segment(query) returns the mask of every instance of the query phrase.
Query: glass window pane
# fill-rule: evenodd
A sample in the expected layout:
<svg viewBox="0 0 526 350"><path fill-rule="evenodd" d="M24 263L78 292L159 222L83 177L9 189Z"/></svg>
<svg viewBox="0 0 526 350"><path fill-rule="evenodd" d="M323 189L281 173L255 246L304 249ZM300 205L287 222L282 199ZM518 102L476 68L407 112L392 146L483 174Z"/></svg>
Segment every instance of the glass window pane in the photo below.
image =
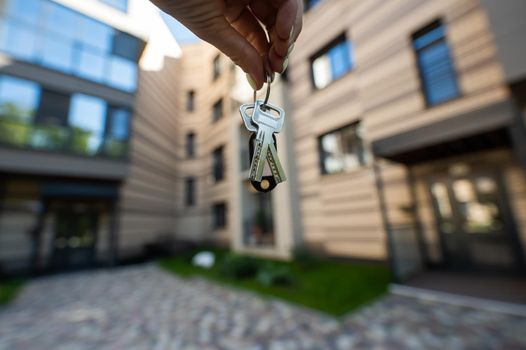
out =
<svg viewBox="0 0 526 350"><path fill-rule="evenodd" d="M101 23L89 18L82 16L80 20L80 35L79 40L83 43L99 49L105 52L110 52L113 38L113 29L105 24Z"/></svg>
<svg viewBox="0 0 526 350"><path fill-rule="evenodd" d="M49 67L69 72L72 68L73 50L73 42L67 39L63 39L53 35L54 36L49 35L44 42L42 54L42 61L43 65L49 66Z"/></svg>
<svg viewBox="0 0 526 350"><path fill-rule="evenodd" d="M102 2L119 10L125 12L127 11L128 4L128 0L101 0Z"/></svg>
<svg viewBox="0 0 526 350"><path fill-rule="evenodd" d="M78 64L76 68L76 73L80 76L92 80L99 82L102 82L105 76L105 71L107 60L106 54L85 48L77 50Z"/></svg>
<svg viewBox="0 0 526 350"><path fill-rule="evenodd" d="M325 55L317 58L313 61L312 67L314 82L316 88L320 89L328 85L332 80L331 73L331 69L329 57Z"/></svg>
<svg viewBox="0 0 526 350"><path fill-rule="evenodd" d="M442 26L440 26L418 37L413 41L413 45L415 49L420 49L432 43L433 42L442 38L445 36L444 29Z"/></svg>
<svg viewBox="0 0 526 350"><path fill-rule="evenodd" d="M32 24L37 23L39 16L41 0L8 0L7 5L7 11L10 16L20 19Z"/></svg>
<svg viewBox="0 0 526 350"><path fill-rule="evenodd" d="M69 124L73 130L73 139L72 146L73 150L82 153L93 154L97 153L101 144L104 127L106 111L107 106L105 101L101 99L84 95L78 94L73 96L69 116Z"/></svg>
<svg viewBox="0 0 526 350"><path fill-rule="evenodd" d="M14 22L10 21L6 23L3 43L1 43L1 49L18 58L27 60L31 60L35 58L36 54L37 35L34 31L24 26Z"/></svg>
<svg viewBox="0 0 526 350"><path fill-rule="evenodd" d="M35 121L39 124L56 125L66 126L70 101L70 95L44 89L41 94L41 98Z"/></svg>
<svg viewBox="0 0 526 350"><path fill-rule="evenodd" d="M110 123L109 127L110 129L108 135L115 139L124 140L128 139L129 134L129 130L130 114L128 109L122 108L112 109L110 112Z"/></svg>
<svg viewBox="0 0 526 350"><path fill-rule="evenodd" d="M112 86L131 92L135 91L137 84L137 67L136 63L128 60L117 57L112 57L110 60L110 70L108 78L108 83Z"/></svg>
<svg viewBox="0 0 526 350"><path fill-rule="evenodd" d="M342 42L330 50L328 54L330 58L331 71L332 75L332 79L334 80L342 76L346 73L351 70L351 58L349 49L350 43Z"/></svg>
<svg viewBox="0 0 526 350"><path fill-rule="evenodd" d="M70 38L74 38L77 34L78 25L82 19L81 15L71 10L59 5L52 2L44 2L45 6L45 26L47 30L56 34Z"/></svg>
<svg viewBox="0 0 526 350"><path fill-rule="evenodd" d="M35 83L25 80L4 76L0 78L0 117L7 117L26 122L31 122L35 114L40 96L40 87Z"/></svg>
<svg viewBox="0 0 526 350"><path fill-rule="evenodd" d="M121 32L117 32L114 37L113 48L112 53L117 56L128 59L132 61L137 62L139 58L139 48L140 44L138 39L128 34Z"/></svg>

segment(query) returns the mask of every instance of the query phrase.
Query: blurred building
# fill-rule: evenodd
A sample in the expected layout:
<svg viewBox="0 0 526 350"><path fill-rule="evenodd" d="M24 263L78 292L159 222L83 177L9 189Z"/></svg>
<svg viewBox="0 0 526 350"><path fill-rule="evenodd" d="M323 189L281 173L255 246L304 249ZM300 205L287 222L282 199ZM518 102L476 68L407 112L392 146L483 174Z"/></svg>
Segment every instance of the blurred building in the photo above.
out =
<svg viewBox="0 0 526 350"><path fill-rule="evenodd" d="M173 78L170 74L170 57L178 57L180 50L157 9L145 0L60 0L1 0L0 5L0 265L1 271L67 269L115 262L118 252L122 258L135 253L144 242L152 239L153 232L171 232L173 212L165 209L164 202L173 203L173 193L160 196L153 185L149 185L150 178L162 179L173 176L172 140L173 106L167 93L173 88ZM162 190L163 194L174 187L168 184Z"/></svg>
<svg viewBox="0 0 526 350"><path fill-rule="evenodd" d="M524 271L526 240L526 204L525 57L522 1L510 1L508 8L484 0L403 1L306 1L305 27L290 57L289 71L272 85L271 102L287 110L286 126L276 140L288 180L266 195L254 192L248 181L248 134L238 114L239 104L252 102L252 93L241 71L215 49L202 42L183 46L181 53L157 13L146 0L124 1L1 1L0 42L0 173L2 177L0 216L0 262L4 269L27 267L77 267L143 256L149 249L170 247L174 240L229 244L240 252L288 258L295 248L303 246L327 255L365 260L388 261L399 279L432 266L456 270L513 272Z"/></svg>
<svg viewBox="0 0 526 350"><path fill-rule="evenodd" d="M311 1L306 2L305 26L290 61L290 90L294 113L295 160L297 169L304 241L307 245L329 254L368 259L389 259L397 276L402 277L428 266L487 271L524 271L524 250L526 246L526 207L524 101L525 44L521 37L526 33L521 15L524 11L524 2L514 1L505 4L476 0L448 1Z"/></svg>

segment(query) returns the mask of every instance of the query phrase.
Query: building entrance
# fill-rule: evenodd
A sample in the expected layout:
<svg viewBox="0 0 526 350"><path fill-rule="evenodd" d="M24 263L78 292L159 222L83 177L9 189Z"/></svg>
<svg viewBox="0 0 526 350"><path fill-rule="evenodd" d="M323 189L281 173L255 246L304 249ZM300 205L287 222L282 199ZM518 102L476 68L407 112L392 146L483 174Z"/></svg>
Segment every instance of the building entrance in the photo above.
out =
<svg viewBox="0 0 526 350"><path fill-rule="evenodd" d="M429 189L433 204L445 265L452 269L469 270L480 270L513 271L519 268L521 254L515 226L506 198L504 185L497 174L491 173L479 173L455 177L449 176L435 178L429 182Z"/></svg>

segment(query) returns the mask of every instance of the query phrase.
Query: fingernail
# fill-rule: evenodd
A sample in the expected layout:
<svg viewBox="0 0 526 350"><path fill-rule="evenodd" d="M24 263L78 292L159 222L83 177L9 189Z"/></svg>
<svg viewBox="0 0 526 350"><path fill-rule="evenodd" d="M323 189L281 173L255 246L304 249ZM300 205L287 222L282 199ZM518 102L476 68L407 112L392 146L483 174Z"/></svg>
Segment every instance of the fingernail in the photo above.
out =
<svg viewBox="0 0 526 350"><path fill-rule="evenodd" d="M289 61L288 57L287 57L284 62L283 65L283 67L281 73L285 73L283 72L287 69Z"/></svg>
<svg viewBox="0 0 526 350"><path fill-rule="evenodd" d="M293 50L295 45L293 42L288 49L288 53L287 56L290 55L290 54Z"/></svg>
<svg viewBox="0 0 526 350"><path fill-rule="evenodd" d="M249 84L252 88L253 90L257 90L257 86L255 81L247 72L246 77Z"/></svg>

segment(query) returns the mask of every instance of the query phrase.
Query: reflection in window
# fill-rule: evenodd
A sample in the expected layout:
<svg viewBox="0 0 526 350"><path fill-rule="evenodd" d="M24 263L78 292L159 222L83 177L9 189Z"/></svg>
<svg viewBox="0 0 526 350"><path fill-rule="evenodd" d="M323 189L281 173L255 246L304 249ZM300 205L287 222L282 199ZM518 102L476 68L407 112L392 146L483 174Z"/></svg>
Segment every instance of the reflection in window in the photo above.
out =
<svg viewBox="0 0 526 350"><path fill-rule="evenodd" d="M106 127L105 152L107 155L114 156L124 156L127 152L128 141L130 125L130 113L128 109L122 108L111 107L108 112Z"/></svg>
<svg viewBox="0 0 526 350"><path fill-rule="evenodd" d="M460 213L463 224L464 231L471 233L489 233L501 230L503 227L501 215L498 203L498 199L496 191L497 187L493 179L488 177L482 177L477 182L475 187L471 180L465 179L461 179L454 181L453 186L454 195L459 204Z"/></svg>
<svg viewBox="0 0 526 350"><path fill-rule="evenodd" d="M110 27L104 24L87 17L82 17L80 21L80 27L79 40L83 43L103 51L104 52L110 52L113 33L113 29Z"/></svg>
<svg viewBox="0 0 526 350"><path fill-rule="evenodd" d="M124 59L117 57L111 58L109 76L108 80L109 84L113 86L130 92L135 90L137 83L137 66L134 62Z"/></svg>
<svg viewBox="0 0 526 350"><path fill-rule="evenodd" d="M36 50L37 38L35 32L19 24L12 21L5 22L5 30L0 47L2 50L20 59L31 60L36 56Z"/></svg>
<svg viewBox="0 0 526 350"><path fill-rule="evenodd" d="M339 78L348 72L353 68L352 55L352 47L351 42L347 41L345 35L342 35L327 47L314 56L311 60L311 64L314 86L319 89L323 88L333 81Z"/></svg>
<svg viewBox="0 0 526 350"><path fill-rule="evenodd" d="M26 143L29 136L29 126L32 122L34 117L40 95L40 89L38 85L29 81L4 76L0 78L0 142L16 145L22 145Z"/></svg>
<svg viewBox="0 0 526 350"><path fill-rule="evenodd" d="M45 41L43 46L42 59L42 63L45 65L58 70L66 71L66 72L70 71L72 67L73 49L73 42L69 40L65 40L47 37Z"/></svg>
<svg viewBox="0 0 526 350"><path fill-rule="evenodd" d="M459 95L459 90L452 60L450 54L445 35L445 29L440 21L436 21L413 35L413 47L416 54L423 88L427 104L432 105L438 104L454 98Z"/></svg>
<svg viewBox="0 0 526 350"><path fill-rule="evenodd" d="M38 64L67 73L73 73L81 77L106 84L119 89L130 92L135 91L137 83L137 64L141 51L142 45L140 40L136 38L54 2L43 0L0 0L0 5L7 1L7 11L5 19L0 19L0 49L15 58Z"/></svg>
<svg viewBox="0 0 526 350"><path fill-rule="evenodd" d="M100 53L95 50L83 49L85 50L78 50L77 54L78 64L76 68L76 72L79 76L93 80L99 82L103 80L105 76L105 67L106 59L105 55Z"/></svg>
<svg viewBox="0 0 526 350"><path fill-rule="evenodd" d="M104 100L86 95L76 94L72 98L69 116L69 124L73 130L72 149L77 152L88 154L93 154L97 153L102 141L106 111L107 106Z"/></svg>
<svg viewBox="0 0 526 350"><path fill-rule="evenodd" d="M7 13L11 16L18 19L22 20L28 23L35 23L38 21L41 4L41 0L7 0Z"/></svg>
<svg viewBox="0 0 526 350"><path fill-rule="evenodd" d="M67 117L69 108L70 96L59 92L43 89L41 94L41 98L38 110L36 115L35 122L29 143L33 148L52 150L60 150L64 148L67 142L69 135L67 128Z"/></svg>
<svg viewBox="0 0 526 350"><path fill-rule="evenodd" d="M324 135L319 138L320 158L322 174L343 172L353 170L365 165L369 162L369 156L363 144L363 136L361 130L360 123L356 123L330 133Z"/></svg>

